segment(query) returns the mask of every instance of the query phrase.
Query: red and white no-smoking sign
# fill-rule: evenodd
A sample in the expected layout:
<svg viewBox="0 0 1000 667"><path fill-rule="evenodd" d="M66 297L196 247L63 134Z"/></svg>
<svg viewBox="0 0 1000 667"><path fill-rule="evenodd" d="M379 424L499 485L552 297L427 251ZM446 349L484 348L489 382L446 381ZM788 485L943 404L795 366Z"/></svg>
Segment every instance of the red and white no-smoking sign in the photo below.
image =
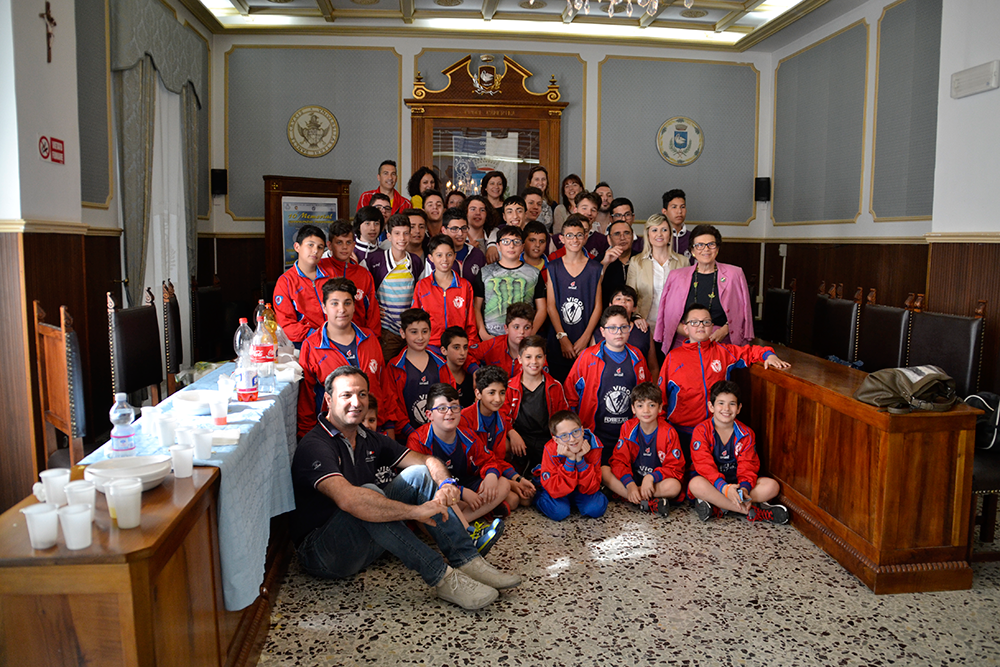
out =
<svg viewBox="0 0 1000 667"><path fill-rule="evenodd" d="M38 148L40 157L43 161L48 161L59 164L65 164L65 143L61 140L53 137L39 136Z"/></svg>

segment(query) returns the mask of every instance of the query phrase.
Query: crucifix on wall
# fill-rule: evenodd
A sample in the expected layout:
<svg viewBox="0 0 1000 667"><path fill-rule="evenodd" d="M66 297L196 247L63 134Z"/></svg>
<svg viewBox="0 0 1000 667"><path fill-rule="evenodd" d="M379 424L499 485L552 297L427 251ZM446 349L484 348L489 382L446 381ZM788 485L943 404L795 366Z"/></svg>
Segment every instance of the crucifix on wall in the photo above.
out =
<svg viewBox="0 0 1000 667"><path fill-rule="evenodd" d="M54 36L54 29L57 25L51 13L50 2L45 2L45 12L38 15L45 20L46 26L47 56L47 62L52 63L52 44Z"/></svg>

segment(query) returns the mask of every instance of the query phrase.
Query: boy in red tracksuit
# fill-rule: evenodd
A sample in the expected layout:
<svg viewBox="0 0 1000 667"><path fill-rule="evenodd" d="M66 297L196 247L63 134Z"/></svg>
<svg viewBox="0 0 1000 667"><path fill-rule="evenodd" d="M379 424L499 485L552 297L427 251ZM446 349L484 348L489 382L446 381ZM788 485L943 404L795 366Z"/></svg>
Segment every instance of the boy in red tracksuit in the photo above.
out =
<svg viewBox="0 0 1000 667"><path fill-rule="evenodd" d="M552 439L546 444L540 471L541 490L536 495L536 506L546 516L559 522L569 516L572 505L576 505L582 516L597 518L603 516L608 504L607 498L601 491L601 442L589 431L584 428L578 415L569 411L562 411L554 414L549 422Z"/></svg>
<svg viewBox="0 0 1000 667"><path fill-rule="evenodd" d="M530 336L520 341L519 350L520 371L508 381L505 402L501 412L511 429L509 436L515 467L524 474L538 466L541 462L545 444L551 437L547 422L552 414L569 409L562 384L545 371L547 340L540 336Z"/></svg>
<svg viewBox="0 0 1000 667"><path fill-rule="evenodd" d="M691 435L695 426L710 417L709 402L710 387L720 380L728 380L732 369L744 368L753 363L762 362L765 368L787 369L790 364L781 360L771 348L751 345L739 346L715 342L711 339L712 319L708 309L695 304L687 307L681 323L688 338L683 345L670 351L662 364L658 382L663 398L664 416L677 429L686 459L690 460Z"/></svg>
<svg viewBox="0 0 1000 667"><path fill-rule="evenodd" d="M746 515L748 521L764 521L782 524L789 521L789 512L785 506L767 502L778 496L779 486L774 479L758 476L760 464L755 448L754 433L748 426L736 420L741 408L739 385L730 381L719 381L712 386L709 407L712 417L695 426L691 447L693 471L697 474L690 479L688 487L696 499L696 513L703 522L731 511Z"/></svg>
<svg viewBox="0 0 1000 667"><path fill-rule="evenodd" d="M377 339L381 334L381 313L375 290L374 280L370 272L356 263L354 252L356 241L353 225L346 221L337 221L329 225L329 245L331 256L320 260L318 266L326 275L344 277L352 281L358 289L355 295L355 311L354 322L361 327L373 331Z"/></svg>
<svg viewBox="0 0 1000 667"><path fill-rule="evenodd" d="M507 460L507 445L509 424L499 411L504 407L508 377L502 370L495 366L486 366L475 372L475 390L476 402L461 412L461 427L476 434L480 439L486 450L493 453L502 475L509 481L510 491L506 499L496 510L502 515L507 515L515 508L529 504L535 492L533 483L523 478Z"/></svg>
<svg viewBox="0 0 1000 667"><path fill-rule="evenodd" d="M465 330L471 344L480 341L472 304L473 300L472 284L452 270L455 260L455 253L452 239L444 234L440 234L430 239L427 247L428 256L435 268L432 274L418 281L415 287L411 307L421 308L431 315L431 329L430 344L439 348L444 330L453 325L462 326Z"/></svg>
<svg viewBox="0 0 1000 667"><path fill-rule="evenodd" d="M322 303L321 289L330 276L319 265L326 246L325 235L319 227L308 224L300 227L296 234L293 246L298 255L296 262L278 278L275 286L273 303L277 322L298 349L305 339L323 326L326 321Z"/></svg>
<svg viewBox="0 0 1000 667"><path fill-rule="evenodd" d="M649 381L637 386L632 392L631 401L635 416L622 426L619 440L610 458L610 463L613 479L605 481L608 488L623 498L636 505L638 510L668 516L670 500L680 493L685 467L685 463L676 431L660 414L662 406L659 388Z"/></svg>
<svg viewBox="0 0 1000 667"><path fill-rule="evenodd" d="M460 403L463 409L475 403L476 398L475 391L474 372L480 368L478 364L470 359L468 354L469 346L468 336L464 328L459 326L451 326L444 330L441 339L441 353L447 364L440 368L440 381L457 389L460 396Z"/></svg>
<svg viewBox="0 0 1000 667"><path fill-rule="evenodd" d="M491 338L484 342L470 344L469 354L472 359L481 366L493 365L502 368L510 377L520 373L519 345L522 340L533 334L534 319L537 313L535 306L529 303L519 302L509 305L505 318L505 334Z"/></svg>
<svg viewBox="0 0 1000 667"><path fill-rule="evenodd" d="M430 315L421 309L410 308L401 313L401 333L405 343L404 349L386 365L387 392L394 402L395 433L399 442L404 442L412 432L426 423L428 392L433 385L441 382L442 368L446 368L446 361L439 356L428 346L430 334Z"/></svg>
<svg viewBox="0 0 1000 667"><path fill-rule="evenodd" d="M303 376L299 388L297 431L300 438L310 431L317 424L317 415L322 412L325 393L324 381L332 371L340 366L351 365L361 369L368 376L372 394L385 405L382 421L391 437L395 417L390 406L395 404L385 398L384 364L378 338L369 330L361 328L353 322L355 286L350 280L343 278L332 278L323 285L323 304L327 319L326 324L308 337L303 343L298 361L303 370Z"/></svg>

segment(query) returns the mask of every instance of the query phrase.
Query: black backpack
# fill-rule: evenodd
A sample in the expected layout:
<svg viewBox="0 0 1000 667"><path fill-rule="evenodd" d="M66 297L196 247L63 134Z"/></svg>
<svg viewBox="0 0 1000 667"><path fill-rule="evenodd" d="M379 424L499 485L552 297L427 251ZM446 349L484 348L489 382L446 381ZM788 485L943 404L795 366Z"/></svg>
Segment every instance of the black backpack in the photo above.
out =
<svg viewBox="0 0 1000 667"><path fill-rule="evenodd" d="M986 450L993 448L998 440L998 423L1000 423L1000 395L989 392L982 392L968 397L964 400L969 406L983 410L984 414L977 417L975 445L977 449Z"/></svg>

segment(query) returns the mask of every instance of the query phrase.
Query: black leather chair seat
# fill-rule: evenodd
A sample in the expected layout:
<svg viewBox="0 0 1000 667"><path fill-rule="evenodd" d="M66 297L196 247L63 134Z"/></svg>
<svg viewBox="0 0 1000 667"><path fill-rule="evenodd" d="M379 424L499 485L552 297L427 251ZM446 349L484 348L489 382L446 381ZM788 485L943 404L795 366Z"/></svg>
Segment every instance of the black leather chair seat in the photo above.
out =
<svg viewBox="0 0 1000 667"><path fill-rule="evenodd" d="M967 317L935 313L913 313L907 366L916 366L930 364L940 367L955 379L957 393L964 398L978 390L983 318Z"/></svg>

